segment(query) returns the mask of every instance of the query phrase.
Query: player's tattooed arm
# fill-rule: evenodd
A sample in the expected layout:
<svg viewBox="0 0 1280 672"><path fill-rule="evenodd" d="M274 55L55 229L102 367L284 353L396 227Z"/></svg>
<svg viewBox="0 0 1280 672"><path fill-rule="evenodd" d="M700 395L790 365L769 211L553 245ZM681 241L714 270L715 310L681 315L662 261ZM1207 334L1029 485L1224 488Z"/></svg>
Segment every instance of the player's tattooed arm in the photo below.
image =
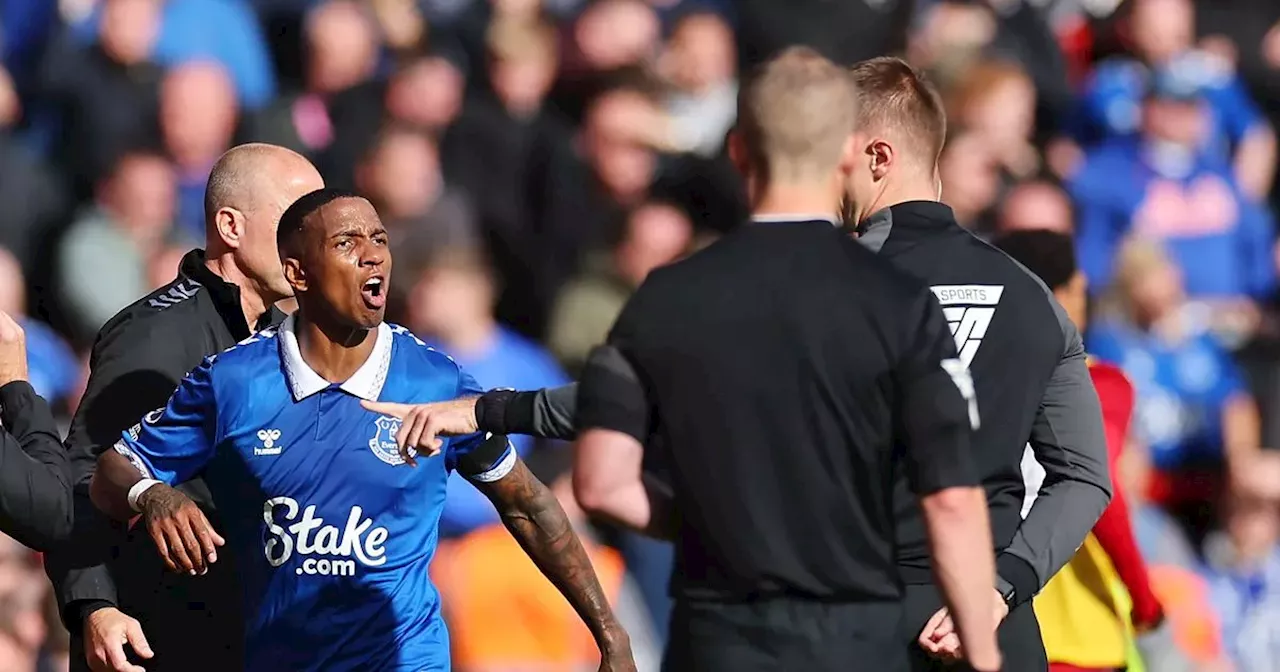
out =
<svg viewBox="0 0 1280 672"><path fill-rule="evenodd" d="M591 630L610 670L635 669L631 658L629 638L617 620L583 546L555 495L529 471L522 461L518 461L508 475L494 482L476 484L495 505L506 527L547 578L556 586Z"/></svg>

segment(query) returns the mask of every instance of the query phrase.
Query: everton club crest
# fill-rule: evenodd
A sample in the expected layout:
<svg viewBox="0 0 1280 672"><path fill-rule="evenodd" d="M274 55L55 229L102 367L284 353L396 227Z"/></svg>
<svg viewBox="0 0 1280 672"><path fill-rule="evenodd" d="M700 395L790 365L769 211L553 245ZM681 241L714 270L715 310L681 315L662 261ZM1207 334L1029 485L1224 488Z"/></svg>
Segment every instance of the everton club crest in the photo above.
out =
<svg viewBox="0 0 1280 672"><path fill-rule="evenodd" d="M371 451L381 460L389 465L396 466L404 464L404 460L399 453L399 447L396 441L396 437L401 426L401 419L380 415L374 423L375 427L375 434L368 444ZM411 455L416 455L416 451L411 447L409 451Z"/></svg>

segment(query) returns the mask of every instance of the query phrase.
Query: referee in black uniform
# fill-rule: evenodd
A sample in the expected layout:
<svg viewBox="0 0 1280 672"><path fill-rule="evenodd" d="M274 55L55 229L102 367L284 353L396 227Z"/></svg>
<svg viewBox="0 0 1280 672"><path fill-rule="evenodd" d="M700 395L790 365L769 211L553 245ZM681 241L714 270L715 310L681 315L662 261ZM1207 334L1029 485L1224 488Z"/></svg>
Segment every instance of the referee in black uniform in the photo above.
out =
<svg viewBox="0 0 1280 672"><path fill-rule="evenodd" d="M834 212L849 165L855 94L847 73L808 50L797 49L773 59L742 88L733 150L754 201L755 221L683 262L654 272L627 304L605 347L593 353L578 396L575 486L580 504L592 513L676 542L675 607L665 668L673 671L906 669L901 586L894 558L892 481L903 469L929 522L940 581L958 615L968 654L984 670L1000 667L992 630L993 560L983 498L968 458L968 434L977 418L969 383L935 299L924 285L898 272L837 229ZM428 444L436 433L527 420L547 399L500 391L488 417L476 418L467 401L439 407L423 438ZM671 496L641 479L646 444L660 449L670 472Z"/></svg>

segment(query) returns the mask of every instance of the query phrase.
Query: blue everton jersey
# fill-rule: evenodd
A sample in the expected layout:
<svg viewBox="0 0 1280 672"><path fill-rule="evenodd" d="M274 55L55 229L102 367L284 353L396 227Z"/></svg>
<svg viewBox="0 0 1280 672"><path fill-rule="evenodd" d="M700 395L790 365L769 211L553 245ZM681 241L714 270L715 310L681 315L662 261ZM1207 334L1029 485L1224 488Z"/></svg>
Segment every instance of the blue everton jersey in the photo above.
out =
<svg viewBox="0 0 1280 672"><path fill-rule="evenodd" d="M116 449L144 473L171 485L202 474L225 521L224 535L233 551L245 594L246 670L449 670L449 646L438 595L428 576L449 473L456 469L474 481L491 482L508 474L518 459L511 447L479 435L448 439L438 457L419 459L417 469L403 464L394 439L400 421L364 410L360 399L415 403L446 400L482 391L449 357L429 348L401 327L382 324L369 360L344 384L331 384L305 365L291 318L277 330L267 330L208 360L188 375L166 405L124 434Z"/></svg>

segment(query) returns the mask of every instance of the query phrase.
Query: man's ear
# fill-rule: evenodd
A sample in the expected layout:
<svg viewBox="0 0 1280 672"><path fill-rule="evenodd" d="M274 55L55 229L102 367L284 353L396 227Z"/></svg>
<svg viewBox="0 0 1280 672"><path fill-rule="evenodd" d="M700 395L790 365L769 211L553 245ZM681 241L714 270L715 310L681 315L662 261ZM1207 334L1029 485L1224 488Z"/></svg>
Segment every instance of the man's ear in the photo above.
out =
<svg viewBox="0 0 1280 672"><path fill-rule="evenodd" d="M226 246L231 249L238 249L244 239L246 226L246 219L244 213L234 208L222 207L214 215L214 225L219 237Z"/></svg>
<svg viewBox="0 0 1280 672"><path fill-rule="evenodd" d="M881 139L873 139L867 146L866 153L869 157L871 174L876 180L884 179L894 167L897 158L895 150L891 144Z"/></svg>
<svg viewBox="0 0 1280 672"><path fill-rule="evenodd" d="M302 268L298 259L291 257L287 257L282 260L282 266L285 279L290 285L296 293L305 292L308 288L308 283L306 275Z"/></svg>

